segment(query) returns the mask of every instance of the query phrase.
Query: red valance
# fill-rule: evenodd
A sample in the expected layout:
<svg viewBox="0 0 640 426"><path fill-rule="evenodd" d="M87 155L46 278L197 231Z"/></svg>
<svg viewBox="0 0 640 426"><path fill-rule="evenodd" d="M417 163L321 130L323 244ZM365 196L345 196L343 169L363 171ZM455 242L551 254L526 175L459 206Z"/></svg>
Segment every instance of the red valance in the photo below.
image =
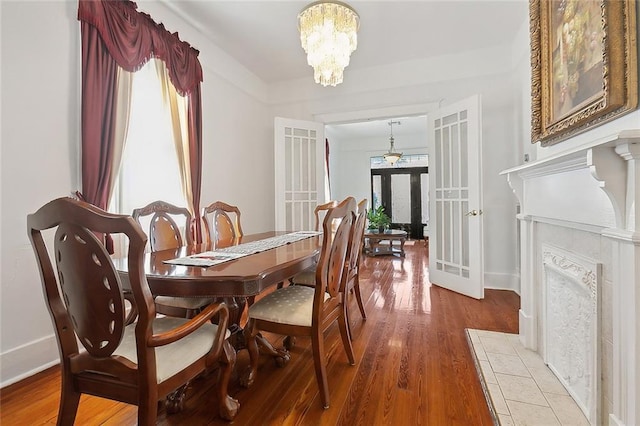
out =
<svg viewBox="0 0 640 426"><path fill-rule="evenodd" d="M136 71L142 67L150 58L155 57L164 61L169 72L169 78L179 93L183 96L190 94L195 87L202 81L202 70L198 57L199 51L191 47L189 43L180 40L177 32L171 33L165 29L163 24L158 24L147 14L137 11L137 4L128 0L79 0L78 19L95 27L109 52L119 66L130 72Z"/></svg>

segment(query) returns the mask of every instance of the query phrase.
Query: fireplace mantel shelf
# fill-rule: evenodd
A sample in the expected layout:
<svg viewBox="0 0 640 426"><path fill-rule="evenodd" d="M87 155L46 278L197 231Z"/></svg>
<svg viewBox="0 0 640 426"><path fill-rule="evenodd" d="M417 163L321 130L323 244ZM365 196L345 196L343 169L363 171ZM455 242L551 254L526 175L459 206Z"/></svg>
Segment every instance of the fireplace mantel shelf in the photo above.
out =
<svg viewBox="0 0 640 426"><path fill-rule="evenodd" d="M500 175L507 175L516 173L527 176L544 175L546 171L558 173L566 171L565 166L574 163L579 163L579 160L587 157L587 153L594 148L606 147L611 148L627 143L640 143L640 129L632 129L615 133L593 141L584 145L578 146L549 156L545 158L513 167L500 172Z"/></svg>
<svg viewBox="0 0 640 426"><path fill-rule="evenodd" d="M627 161L640 159L640 129L631 129L615 133L580 146L574 147L539 160L524 164L502 171L499 175L506 175L508 182L522 206L523 213L527 214L529 209L525 202L525 182L532 179L550 177L564 173L584 170L588 170L600 189L606 194L612 206L615 218L615 224L609 223L608 227L637 232L635 215L630 211L632 200L627 199L627 184L635 184L635 172L632 177L628 175Z"/></svg>

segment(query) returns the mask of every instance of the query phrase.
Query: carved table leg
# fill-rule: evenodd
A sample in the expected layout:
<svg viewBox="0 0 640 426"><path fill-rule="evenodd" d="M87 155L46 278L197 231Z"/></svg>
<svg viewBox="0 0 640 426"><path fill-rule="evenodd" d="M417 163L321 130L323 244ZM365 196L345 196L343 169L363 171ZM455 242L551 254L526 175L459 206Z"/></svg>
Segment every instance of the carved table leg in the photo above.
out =
<svg viewBox="0 0 640 426"><path fill-rule="evenodd" d="M275 349L271 343L258 332L251 320L244 331L245 339L250 358L250 364L245 372L240 378L240 382L241 386L248 388L254 383L257 372L258 364L258 360L261 352L274 357L277 365L281 367L290 361L290 353L285 349Z"/></svg>
<svg viewBox="0 0 640 426"><path fill-rule="evenodd" d="M278 349L274 348L272 344L265 338L259 333L256 336L256 341L261 353L269 355L275 358L276 363L280 368L287 364L290 360L290 354L288 350L284 348Z"/></svg>
<svg viewBox="0 0 640 426"><path fill-rule="evenodd" d="M243 331L239 323L246 304L247 302L245 297L231 297L223 299L229 310L229 330L231 334L228 340L230 341L232 346L238 351L246 347L244 340Z"/></svg>
<svg viewBox="0 0 640 426"><path fill-rule="evenodd" d="M184 405L186 390L189 384L185 384L177 389L173 392L167 395L165 402L165 405L167 414L175 414L180 412L184 409Z"/></svg>

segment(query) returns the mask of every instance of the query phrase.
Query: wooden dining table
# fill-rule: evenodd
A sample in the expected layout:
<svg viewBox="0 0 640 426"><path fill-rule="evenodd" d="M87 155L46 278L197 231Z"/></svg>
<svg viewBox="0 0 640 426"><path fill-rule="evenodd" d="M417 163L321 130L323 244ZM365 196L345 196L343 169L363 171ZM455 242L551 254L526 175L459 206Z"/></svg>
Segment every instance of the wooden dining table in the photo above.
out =
<svg viewBox="0 0 640 426"><path fill-rule="evenodd" d="M232 335L232 343L238 350L245 347L241 331L240 321L247 299L258 295L265 290L311 267L316 263L320 248L321 236L316 235L274 248L209 267L177 265L165 263L166 261L227 247L287 234L287 232L272 231L257 234L245 235L233 243L215 247L210 244L198 244L149 253L145 254L144 265L147 281L153 296L200 297L208 297L223 298L229 307L230 315L229 322ZM126 278L127 258L115 258L114 265L122 277Z"/></svg>

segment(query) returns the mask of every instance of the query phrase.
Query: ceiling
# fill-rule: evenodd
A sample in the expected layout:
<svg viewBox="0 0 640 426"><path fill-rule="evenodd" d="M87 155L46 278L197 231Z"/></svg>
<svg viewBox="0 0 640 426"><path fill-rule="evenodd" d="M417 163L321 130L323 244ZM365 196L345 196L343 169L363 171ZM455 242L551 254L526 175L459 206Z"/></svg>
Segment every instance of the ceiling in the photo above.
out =
<svg viewBox="0 0 640 426"><path fill-rule="evenodd" d="M389 118L384 120L368 120L359 122L330 125L325 126L330 129L332 136L337 139L370 139L372 138L388 140L391 130L389 123ZM405 135L415 135L426 134L427 119L423 115L416 117L394 117L393 133L394 137Z"/></svg>
<svg viewBox="0 0 640 426"><path fill-rule="evenodd" d="M350 65L345 71L345 84L349 84L349 70L360 69L507 44L512 40L528 16L528 0L420 0L406 1L350 0L348 2L360 15L360 29L358 33L358 49L352 54ZM285 1L267 0L257 1L235 0L161 0L171 10L191 23L217 46L224 50L267 84L299 78L313 79L313 70L307 65L305 54L300 44L296 15L312 1ZM354 138L385 134L389 131L387 120L332 126L332 130L345 137ZM403 125L394 127L394 133L414 132L419 128L426 132L425 119L403 118Z"/></svg>
<svg viewBox="0 0 640 426"><path fill-rule="evenodd" d="M365 68L441 55L467 51L509 43L528 16L528 0L423 0L403 1L349 0L350 4L360 16L360 29L358 33L358 47L351 57L351 62L345 74L345 82L348 81L348 70ZM310 1L182 0L178 1L162 0L166 6L190 22L208 38L268 84L280 81L307 77L313 79L313 70L307 65L305 54L300 44L297 26L297 15Z"/></svg>

